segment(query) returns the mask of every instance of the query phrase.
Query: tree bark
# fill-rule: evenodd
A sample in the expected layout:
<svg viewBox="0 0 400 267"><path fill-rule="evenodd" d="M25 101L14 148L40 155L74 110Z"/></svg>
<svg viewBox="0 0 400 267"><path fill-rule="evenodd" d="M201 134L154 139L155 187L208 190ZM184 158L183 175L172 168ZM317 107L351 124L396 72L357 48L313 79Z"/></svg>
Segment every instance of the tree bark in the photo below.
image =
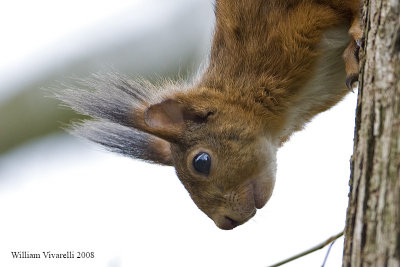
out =
<svg viewBox="0 0 400 267"><path fill-rule="evenodd" d="M356 125L354 143L354 151L351 162L350 190L345 232L345 242L343 260L343 267L372 266L378 266L400 267L400 116L400 0L364 0L363 18L365 38L364 46L360 52L360 82L356 118Z"/></svg>

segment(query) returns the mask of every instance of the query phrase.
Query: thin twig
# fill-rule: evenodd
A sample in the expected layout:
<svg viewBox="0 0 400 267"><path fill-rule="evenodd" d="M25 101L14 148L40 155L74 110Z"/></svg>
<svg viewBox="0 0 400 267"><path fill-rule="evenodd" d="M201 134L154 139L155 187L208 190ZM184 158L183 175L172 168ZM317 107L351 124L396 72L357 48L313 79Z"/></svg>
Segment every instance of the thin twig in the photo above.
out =
<svg viewBox="0 0 400 267"><path fill-rule="evenodd" d="M336 240L333 240L331 244L329 246L324 259L323 263L321 267L324 267L328 258L330 251Z"/></svg>
<svg viewBox="0 0 400 267"><path fill-rule="evenodd" d="M297 259L316 251L320 249L321 249L342 236L343 236L343 231L331 237L325 241L303 252L284 260L272 265L268 266L269 267L275 267L280 266Z"/></svg>

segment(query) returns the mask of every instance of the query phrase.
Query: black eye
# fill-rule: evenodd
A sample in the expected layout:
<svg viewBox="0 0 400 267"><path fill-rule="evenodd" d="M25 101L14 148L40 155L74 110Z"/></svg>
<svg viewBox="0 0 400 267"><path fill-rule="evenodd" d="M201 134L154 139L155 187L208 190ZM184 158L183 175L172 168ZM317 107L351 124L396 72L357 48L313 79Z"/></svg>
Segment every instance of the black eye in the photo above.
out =
<svg viewBox="0 0 400 267"><path fill-rule="evenodd" d="M204 152L201 152L194 157L193 162L193 166L196 171L202 174L208 175L210 171L211 161L211 159L210 155Z"/></svg>

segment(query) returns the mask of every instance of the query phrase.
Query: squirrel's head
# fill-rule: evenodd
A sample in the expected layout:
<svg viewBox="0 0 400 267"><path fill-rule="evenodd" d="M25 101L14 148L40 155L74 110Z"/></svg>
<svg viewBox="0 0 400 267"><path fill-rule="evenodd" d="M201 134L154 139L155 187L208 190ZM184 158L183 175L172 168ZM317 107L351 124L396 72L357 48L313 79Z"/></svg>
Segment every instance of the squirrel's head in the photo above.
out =
<svg viewBox="0 0 400 267"><path fill-rule="evenodd" d="M109 88L106 95L104 90L99 89L93 92L71 90L58 97L81 113L99 118L94 121L88 121L76 128L77 133L114 151L146 161L175 167L177 175L198 207L212 219L220 229L231 229L245 222L255 215L257 209L262 208L271 196L275 181L277 144L266 134L255 110L249 110L233 99L222 98L222 94L215 90L204 88L182 92L177 91L149 99L140 86L124 81L124 83L108 83L114 88ZM111 94L109 90L116 90Z"/></svg>
<svg viewBox="0 0 400 267"><path fill-rule="evenodd" d="M179 178L198 207L210 217L221 229L231 229L245 222L255 214L257 208L262 208L270 197L274 185L276 160L276 146L266 137L262 135L260 122L252 110L245 110L240 107L240 103L230 103L227 99L222 100L218 92L208 89L197 89L194 93L178 94L159 103L152 105L144 110L144 121L147 126L143 130L167 141L161 146L168 156L166 162L174 165Z"/></svg>

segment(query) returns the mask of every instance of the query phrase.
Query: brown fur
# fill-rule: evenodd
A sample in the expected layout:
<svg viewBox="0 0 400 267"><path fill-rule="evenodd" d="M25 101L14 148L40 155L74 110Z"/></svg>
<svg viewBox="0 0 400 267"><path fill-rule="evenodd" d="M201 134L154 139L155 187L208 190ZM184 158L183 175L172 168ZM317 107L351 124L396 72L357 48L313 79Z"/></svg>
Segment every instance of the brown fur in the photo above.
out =
<svg viewBox="0 0 400 267"><path fill-rule="evenodd" d="M245 222L255 214L257 208L263 207L270 197L274 186L276 167L276 151L293 132L302 128L312 117L336 104L348 91L342 86L327 85L330 91L324 91L323 81L313 80L325 62L320 62L327 50L323 50L321 46L325 32L345 25L348 29L353 25L351 35L355 38L360 38L359 17L359 0L290 0L286 1L248 0L216 0L216 28L208 67L199 82L188 90L167 90L161 98L145 98L142 92L133 94L140 104L136 104L128 119L129 123L118 114L113 116L125 125L146 133L148 155L143 157L143 145L134 156L157 163L175 166L177 174L196 204L222 229L231 229ZM207 152L212 158L209 176L199 173L193 168L193 158L200 152ZM355 40L351 40L344 57L349 77L358 71L355 54ZM144 138L139 132L131 134Z"/></svg>
<svg viewBox="0 0 400 267"><path fill-rule="evenodd" d="M151 111L153 118L144 118L145 123L137 127L171 142L171 155L179 177L191 195L196 204L223 229L230 229L244 222L254 215L255 208L263 206L273 191L269 187L256 194L257 187L269 186L273 187L273 177L265 179L267 185L255 185L257 180L263 180L262 173L266 165L271 164L271 169L266 168L269 175L274 175L274 158L266 155L260 139L264 136L269 139L272 147L270 154L274 154L277 147L292 134L280 135L286 123L287 112L313 73L320 53L317 48L324 31L340 25L351 25L358 13L359 5L358 1L267 1L263 0L243 1L219 0L216 5L216 27L209 66L199 84L190 91L167 96L167 100L134 114L136 119ZM193 156L199 151L208 152L212 158L212 167L209 177L204 177L193 170L192 163ZM332 106L344 96L345 90L338 90L338 95L320 103L307 112L305 121ZM344 58L354 66L354 58ZM353 41L348 49L355 50ZM350 74L358 70L352 68Z"/></svg>

